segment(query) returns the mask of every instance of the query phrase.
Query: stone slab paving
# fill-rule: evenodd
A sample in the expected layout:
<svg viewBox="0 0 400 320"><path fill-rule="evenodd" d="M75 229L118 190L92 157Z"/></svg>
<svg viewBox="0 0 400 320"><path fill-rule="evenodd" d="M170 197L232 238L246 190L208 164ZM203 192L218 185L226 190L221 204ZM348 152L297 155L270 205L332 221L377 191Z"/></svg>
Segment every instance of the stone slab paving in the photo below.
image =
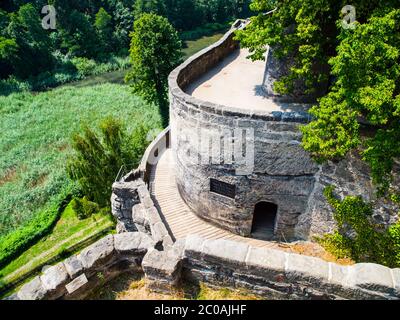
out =
<svg viewBox="0 0 400 320"><path fill-rule="evenodd" d="M188 86L185 91L189 94L201 100L232 107L255 110L291 112L298 111L304 111L304 106L296 104L278 103L267 97L265 95L261 88L264 81L264 76L266 65L266 61L252 61L246 58L250 52L246 49L241 49L235 51L214 67Z"/></svg>
<svg viewBox="0 0 400 320"><path fill-rule="evenodd" d="M276 242L272 242L242 237L236 235L212 225L205 221L195 215L180 196L175 180L174 162L172 153L169 148L161 157L159 162L152 170L150 181L150 191L156 205L162 214L174 238L178 240L184 238L189 235L194 234L198 235L205 239L222 239L242 242L256 247L260 247L282 249Z"/></svg>

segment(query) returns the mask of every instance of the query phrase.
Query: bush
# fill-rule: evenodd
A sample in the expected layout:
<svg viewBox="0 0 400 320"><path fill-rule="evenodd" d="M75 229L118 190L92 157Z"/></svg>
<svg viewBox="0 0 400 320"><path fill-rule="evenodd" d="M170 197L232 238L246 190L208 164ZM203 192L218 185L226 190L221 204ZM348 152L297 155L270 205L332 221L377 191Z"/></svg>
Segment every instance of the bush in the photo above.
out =
<svg viewBox="0 0 400 320"><path fill-rule="evenodd" d="M88 218L94 214L98 212L99 212L100 208L98 204L90 201L85 197L81 199L75 198L72 203L72 207L78 218L78 219L83 220Z"/></svg>
<svg viewBox="0 0 400 320"><path fill-rule="evenodd" d="M60 217L61 214L70 201L73 194L77 192L76 190L70 187L65 189L58 197L51 201L48 208L37 215L34 219L24 226L12 233L4 237L0 238L0 268L2 268L46 235L51 232L51 231Z"/></svg>
<svg viewBox="0 0 400 320"><path fill-rule="evenodd" d="M340 258L350 258L358 262L370 262L382 264L392 268L396 268L400 267L400 221L388 228L373 222L372 217L373 210L371 204L365 203L361 197L354 197L350 196L340 201L333 196L334 187L327 187L324 193L329 203L334 209L334 217L337 222L338 228L333 234L325 235L324 237L317 239L328 251Z"/></svg>
<svg viewBox="0 0 400 320"><path fill-rule="evenodd" d="M84 76L87 76L93 74L95 69L96 69L97 64L95 63L97 62L92 59L90 59L82 57L76 57L71 60L72 63L80 74Z"/></svg>
<svg viewBox="0 0 400 320"><path fill-rule="evenodd" d="M118 173L122 167L136 167L148 143L146 139L148 128L141 125L137 126L132 134L128 133L126 129L121 122L109 116L101 122L99 133L86 126L83 130L83 135L75 134L72 139L72 146L76 153L68 159L67 170L70 178L78 182L81 188L83 193L87 198L103 207L109 206L112 185ZM85 215L86 211L77 204L78 209Z"/></svg>

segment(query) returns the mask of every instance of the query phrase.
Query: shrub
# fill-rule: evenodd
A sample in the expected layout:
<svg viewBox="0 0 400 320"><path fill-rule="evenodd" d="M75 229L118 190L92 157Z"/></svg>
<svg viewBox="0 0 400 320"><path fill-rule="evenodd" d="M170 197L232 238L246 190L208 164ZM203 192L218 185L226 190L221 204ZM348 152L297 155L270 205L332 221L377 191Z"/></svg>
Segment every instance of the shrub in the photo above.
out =
<svg viewBox="0 0 400 320"><path fill-rule="evenodd" d="M85 197L81 199L75 198L72 203L72 207L78 218L78 219L83 220L88 218L99 211L100 209L98 204L90 201Z"/></svg>
<svg viewBox="0 0 400 320"><path fill-rule="evenodd" d="M334 217L337 222L338 228L335 232L318 239L321 244L330 252L340 258L350 258L358 262L372 262L382 264L393 268L400 267L400 221L388 228L373 222L372 217L373 210L371 204L365 203L361 197L348 196L342 202L334 197L334 187L327 187L324 193L329 203L334 208Z"/></svg>
<svg viewBox="0 0 400 320"><path fill-rule="evenodd" d="M81 187L83 193L87 198L97 203L102 207L108 206L110 203L111 187L121 167L134 167L138 165L141 156L147 145L146 138L148 129L142 125L137 126L131 136L127 131L121 122L109 116L100 123L100 134L87 126L83 129L84 135L75 134L72 139L72 146L76 153L69 158L67 165L67 171L71 179L77 181Z"/></svg>
<svg viewBox="0 0 400 320"><path fill-rule="evenodd" d="M82 57L76 57L71 60L72 63L80 74L84 76L87 76L93 74L95 69L96 69L96 62L92 59L90 59Z"/></svg>
<svg viewBox="0 0 400 320"><path fill-rule="evenodd" d="M47 209L38 214L34 219L24 226L12 233L0 238L0 269L6 265L28 248L33 245L52 230L59 218L62 212L69 202L73 194L78 192L70 187L64 190L60 195L51 202Z"/></svg>

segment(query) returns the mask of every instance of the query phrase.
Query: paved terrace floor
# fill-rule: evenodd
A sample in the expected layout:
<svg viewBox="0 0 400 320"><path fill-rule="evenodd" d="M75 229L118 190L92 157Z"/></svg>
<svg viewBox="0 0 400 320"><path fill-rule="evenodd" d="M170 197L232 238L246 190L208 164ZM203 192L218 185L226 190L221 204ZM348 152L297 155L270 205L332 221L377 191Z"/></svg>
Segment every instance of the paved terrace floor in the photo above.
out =
<svg viewBox="0 0 400 320"><path fill-rule="evenodd" d="M266 97L261 88L263 83L266 64L266 61L252 61L246 58L249 54L248 49L238 49L228 56L221 62L190 85L189 85L185 92L203 101L207 101L222 105L252 110L275 111L283 111L287 112L304 110L302 106L298 106L293 104L277 103Z"/></svg>
<svg viewBox="0 0 400 320"><path fill-rule="evenodd" d="M153 167L150 180L150 192L156 205L162 214L171 232L175 239L185 238L188 234L196 234L206 239L224 239L247 243L247 244L258 247L265 247L279 249L283 248L276 242L272 242L242 237L236 235L212 225L198 217L194 214L181 197L176 184L175 175L175 168L172 153L169 149L165 151L157 165Z"/></svg>

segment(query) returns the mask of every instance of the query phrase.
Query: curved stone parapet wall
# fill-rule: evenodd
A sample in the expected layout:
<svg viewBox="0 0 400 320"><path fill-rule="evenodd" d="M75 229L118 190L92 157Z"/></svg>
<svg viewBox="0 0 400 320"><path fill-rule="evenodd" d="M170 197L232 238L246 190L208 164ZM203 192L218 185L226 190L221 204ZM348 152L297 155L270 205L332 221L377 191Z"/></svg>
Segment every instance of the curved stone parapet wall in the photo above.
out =
<svg viewBox="0 0 400 320"><path fill-rule="evenodd" d="M234 29L242 26L237 23L221 40L188 60L171 74L169 80L171 105L170 110L172 145L173 153L176 157L177 183L183 198L196 214L209 221L240 235L248 236L251 231L254 207L260 201L272 202L278 205L276 229L278 235L282 234L286 237L292 237L300 214L306 212L309 197L314 187L315 177L318 167L300 145L301 135L298 128L299 124L309 122L310 116L305 112L268 112L238 109L199 100L185 93L184 88L240 46L233 38ZM238 174L237 160L233 165L223 161L198 163L205 154L204 144L193 141L193 137L202 137L207 134L224 146L223 140L227 133L233 135L240 128L250 144L251 136L254 132L254 168L244 175ZM210 178L227 183L236 188L234 199L210 191ZM222 159L226 148L222 147L220 151Z"/></svg>
<svg viewBox="0 0 400 320"><path fill-rule="evenodd" d="M275 236L286 240L293 239L309 239L314 235L321 235L334 230L335 226L332 209L327 203L323 193L325 186L332 185L336 187L337 195L342 198L348 195L362 195L367 201L374 200L374 191L368 167L356 156L350 155L339 163L329 162L322 166L317 165L301 146L301 134L299 126L310 121L311 117L306 111L294 112L275 111L275 112L235 108L200 100L185 93L185 88L203 74L209 70L233 51L238 49L239 45L233 38L236 29L245 27L246 22L238 21L221 40L193 56L171 73L169 80L170 102L171 144L176 163L177 185L184 200L197 215L210 222L240 235L249 236L251 232L255 205L262 201L273 203L278 207L275 226ZM226 137L231 135L234 142L236 130L242 130L242 135L251 149L254 145L254 168L243 170L243 166L225 161ZM386 225L396 222L398 210L383 204L375 202L376 213ZM212 191L211 179L217 180L218 184L227 183L229 196L224 196ZM201 141L213 141L214 149ZM308 105L303 105L303 110L307 110ZM211 158L207 159L207 153L211 153Z"/></svg>

